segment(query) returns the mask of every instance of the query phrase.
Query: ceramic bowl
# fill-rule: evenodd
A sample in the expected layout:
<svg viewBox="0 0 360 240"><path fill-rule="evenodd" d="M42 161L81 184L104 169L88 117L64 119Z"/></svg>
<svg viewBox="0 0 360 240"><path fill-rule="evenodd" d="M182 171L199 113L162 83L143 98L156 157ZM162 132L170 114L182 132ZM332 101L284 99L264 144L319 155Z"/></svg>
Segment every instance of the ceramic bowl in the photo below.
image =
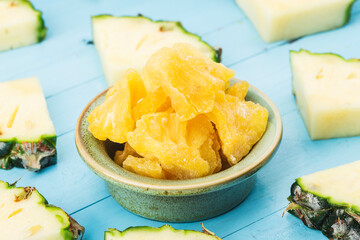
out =
<svg viewBox="0 0 360 240"><path fill-rule="evenodd" d="M254 185L256 177L255 173L273 157L278 147L282 137L282 124L279 112L271 100L263 93L254 87L250 86L246 99L264 106L269 112L268 126L262 138L253 148L249 154L236 165L212 175L196 179L186 180L167 180L155 179L138 175L124 169L115 163L111 158L118 146L107 141L100 141L94 138L88 130L88 124L87 117L91 111L105 100L106 90L97 96L85 107L78 120L75 135L76 145L80 156L91 170L106 181L107 188L111 195L121 206L138 215L155 220L169 222L186 222L202 220L219 215L230 210L242 202L250 193Z"/></svg>

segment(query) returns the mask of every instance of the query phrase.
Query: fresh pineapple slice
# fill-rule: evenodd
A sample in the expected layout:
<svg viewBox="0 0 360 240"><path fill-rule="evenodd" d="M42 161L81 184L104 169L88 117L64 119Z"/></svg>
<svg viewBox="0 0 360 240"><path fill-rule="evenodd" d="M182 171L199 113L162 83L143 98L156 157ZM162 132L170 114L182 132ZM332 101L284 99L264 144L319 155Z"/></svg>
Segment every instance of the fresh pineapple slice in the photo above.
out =
<svg viewBox="0 0 360 240"><path fill-rule="evenodd" d="M349 21L351 10L354 0L281 0L236 0L237 3L253 23L262 38L267 42L293 39L310 34L334 29L344 25Z"/></svg>
<svg viewBox="0 0 360 240"><path fill-rule="evenodd" d="M75 220L68 215L61 209L52 205L48 205L46 200L35 188L29 187L16 187L5 182L0 181L0 224L1 228L0 235L0 239L17 240L68 240L79 239L84 232L84 228L78 224Z"/></svg>
<svg viewBox="0 0 360 240"><path fill-rule="evenodd" d="M35 77L0 83L0 168L5 169L9 169L15 166L27 168L29 170L36 171L45 167L56 163L56 133L48 112L45 99L39 82L36 77Z"/></svg>
<svg viewBox="0 0 360 240"><path fill-rule="evenodd" d="M40 11L35 10L30 1L26 0L0 0L0 51L16 48L36 43L42 41L45 37L46 33L46 29Z"/></svg>
<svg viewBox="0 0 360 240"><path fill-rule="evenodd" d="M306 125L311 139L322 139L360 135L360 100L359 96L360 88L360 60L356 59L345 60L340 56L333 54L314 54L304 50L300 50L299 52L291 51L291 63L293 75L293 89L298 107Z"/></svg>
<svg viewBox="0 0 360 240"><path fill-rule="evenodd" d="M140 16L136 17L116 17L108 15L100 15L92 17L93 27L93 34L94 42L100 56L108 85L112 85L118 80L122 79L122 76L128 68L135 68L138 72L142 72L142 69L150 56L163 47L170 47L176 43L182 42L191 44L205 55L215 61L220 61L220 57L217 51L206 43L198 36L186 31L179 22L163 21L153 21L148 18Z"/></svg>
<svg viewBox="0 0 360 240"><path fill-rule="evenodd" d="M222 240L209 232L203 233L191 230L176 230L169 225L165 225L159 228L156 228L144 226L138 227L131 227L121 232L115 229L109 229L105 233L105 240L140 240L138 239L145 240L154 240L152 239L161 240L204 240Z"/></svg>
<svg viewBox="0 0 360 240"><path fill-rule="evenodd" d="M298 178L291 188L291 196L288 198L290 203L286 210L292 214L300 218L306 226L320 230L330 239L360 239L360 186L359 182L360 170L360 160L352 163L338 167L318 172Z"/></svg>

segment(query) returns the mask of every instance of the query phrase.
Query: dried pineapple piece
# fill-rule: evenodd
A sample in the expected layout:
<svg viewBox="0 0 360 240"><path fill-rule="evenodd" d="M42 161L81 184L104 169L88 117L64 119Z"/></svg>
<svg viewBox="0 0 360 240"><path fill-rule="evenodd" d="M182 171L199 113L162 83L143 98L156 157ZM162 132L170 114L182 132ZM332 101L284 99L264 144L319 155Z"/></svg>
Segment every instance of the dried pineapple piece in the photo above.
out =
<svg viewBox="0 0 360 240"><path fill-rule="evenodd" d="M146 114L153 113L160 111L163 111L164 105L167 108L171 107L171 103L170 100L162 88L158 88L153 92L148 93L144 98L140 99L136 105L132 110L132 118L136 121Z"/></svg>
<svg viewBox="0 0 360 240"><path fill-rule="evenodd" d="M134 69L129 69L124 75L122 81L116 82L114 86L110 89L106 95L106 99L104 103L96 107L88 116L89 126L89 130L96 139L103 140L110 139L112 142L123 143L127 141L126 136L128 132L133 130L135 124L131 116L131 110L133 106L135 106L138 101L145 96L146 92L140 76Z"/></svg>
<svg viewBox="0 0 360 240"><path fill-rule="evenodd" d="M210 169L211 174L217 172L221 170L221 159L219 154L220 146L216 141L215 129L213 125L206 115L202 114L197 116L197 117L193 119L188 121L187 126L187 135L186 137L188 145L199 149L201 157L209 163Z"/></svg>
<svg viewBox="0 0 360 240"><path fill-rule="evenodd" d="M137 121L135 130L127 134L128 143L142 156L148 159L157 159L164 170L178 179L184 179L195 178L211 174L216 170L221 168L221 162L218 158L213 146L213 139L215 135L214 129L210 121L203 115L187 122L181 122L175 113L154 113L144 115L141 119Z"/></svg>
<svg viewBox="0 0 360 240"><path fill-rule="evenodd" d="M216 91L225 90L230 78L234 76L234 72L221 64L212 61L204 56L191 46L186 44L175 44L173 48L163 48L154 54L148 61L143 71L144 84L147 90L151 92L156 90L157 88L162 87L171 100L172 106L181 121L189 120L201 113L206 113L211 111L214 105Z"/></svg>
<svg viewBox="0 0 360 240"><path fill-rule="evenodd" d="M114 160L118 165L122 165L125 160L126 160L128 156L141 157L128 143L125 143L124 148L124 150L120 151L116 151L115 153Z"/></svg>
<svg viewBox="0 0 360 240"><path fill-rule="evenodd" d="M240 100L244 100L246 95L249 88L249 83L245 81L239 81L241 82L234 83L231 87L227 89L226 93L230 95L238 97Z"/></svg>
<svg viewBox="0 0 360 240"><path fill-rule="evenodd" d="M207 114L207 115L216 126L221 141L222 151L227 158L230 165L233 165L239 162L243 157L247 155L253 146L262 136L266 129L268 117L268 112L264 107L249 101L242 101L237 97L227 95L223 92L219 91L216 96L215 106L212 112Z"/></svg>
<svg viewBox="0 0 360 240"><path fill-rule="evenodd" d="M166 178L166 174L162 168L159 162L155 159L148 159L140 157L136 157L129 155L123 163L123 167L128 170L132 172L136 173L140 175L159 179L164 179Z"/></svg>

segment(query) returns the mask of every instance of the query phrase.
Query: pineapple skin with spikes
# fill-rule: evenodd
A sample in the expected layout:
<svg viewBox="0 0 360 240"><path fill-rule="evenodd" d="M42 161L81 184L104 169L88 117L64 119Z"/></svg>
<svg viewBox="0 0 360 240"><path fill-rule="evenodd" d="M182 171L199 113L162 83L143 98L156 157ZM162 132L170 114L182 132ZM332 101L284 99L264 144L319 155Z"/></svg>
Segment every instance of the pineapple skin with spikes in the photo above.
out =
<svg viewBox="0 0 360 240"><path fill-rule="evenodd" d="M56 138L55 136L51 138L45 138L37 142L0 142L0 169L8 170L14 167L24 168L30 171L38 171L46 167L53 165L57 163Z"/></svg>
<svg viewBox="0 0 360 240"><path fill-rule="evenodd" d="M51 165L56 164L57 160L56 143L56 133L48 112L45 98L43 94L39 80L34 76L29 78L21 79L0 83L0 169L10 169L14 167L20 167L32 171L37 171Z"/></svg>
<svg viewBox="0 0 360 240"><path fill-rule="evenodd" d="M322 231L322 233L330 239L340 239L355 240L360 239L360 202L358 197L360 188L358 181L358 177L360 173L360 161L356 161L348 164L307 175L299 178L292 184L290 192L291 194L288 198L290 203L284 212L287 211L291 214L301 219L307 227Z"/></svg>

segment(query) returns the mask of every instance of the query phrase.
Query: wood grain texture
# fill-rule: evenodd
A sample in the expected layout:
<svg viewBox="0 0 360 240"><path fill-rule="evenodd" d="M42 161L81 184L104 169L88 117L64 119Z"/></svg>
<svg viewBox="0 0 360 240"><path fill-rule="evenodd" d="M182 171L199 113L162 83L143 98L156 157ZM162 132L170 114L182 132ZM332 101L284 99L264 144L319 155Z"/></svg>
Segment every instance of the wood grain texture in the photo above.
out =
<svg viewBox="0 0 360 240"><path fill-rule="evenodd" d="M274 101L281 113L284 125L284 135L279 151L273 160L258 172L255 188L244 203L224 215L204 221L205 226L227 240L248 239L327 239L318 232L304 227L301 221L290 215L280 216L286 205L290 186L296 177L323 169L340 165L360 159L360 137L347 138L318 141L311 141L298 111L291 90L291 74L289 62L289 50L297 50L303 48L316 52L335 52L347 58L360 58L360 2L355 3L350 23L339 29L305 37L293 42L280 42L265 44L260 38L250 22L232 0L167 1L163 0L144 1L138 0L132 1L98 0L60 1L34 0L34 5L44 12L45 22L49 30L46 40L39 44L0 53L0 81L4 81L31 76L39 76L47 101L48 107L58 135L58 164L37 173L29 173L20 168L9 171L0 171L0 180L11 182L23 177L18 184L36 186L43 195L52 203L61 207L86 227L86 240L102 239L104 230L109 227L115 227L121 230L131 226L145 225L160 226L165 223L144 219L128 212L116 203L109 195L102 180L90 171L81 160L77 153L74 141L74 127L78 116L87 103L106 87L101 65L94 46L86 43L92 39L90 16L99 14L132 15L141 13L154 19L179 20L188 30L202 35L209 44L223 47L223 62L235 70L237 77L248 81L262 90ZM171 224L176 228L201 230L200 223Z"/></svg>

